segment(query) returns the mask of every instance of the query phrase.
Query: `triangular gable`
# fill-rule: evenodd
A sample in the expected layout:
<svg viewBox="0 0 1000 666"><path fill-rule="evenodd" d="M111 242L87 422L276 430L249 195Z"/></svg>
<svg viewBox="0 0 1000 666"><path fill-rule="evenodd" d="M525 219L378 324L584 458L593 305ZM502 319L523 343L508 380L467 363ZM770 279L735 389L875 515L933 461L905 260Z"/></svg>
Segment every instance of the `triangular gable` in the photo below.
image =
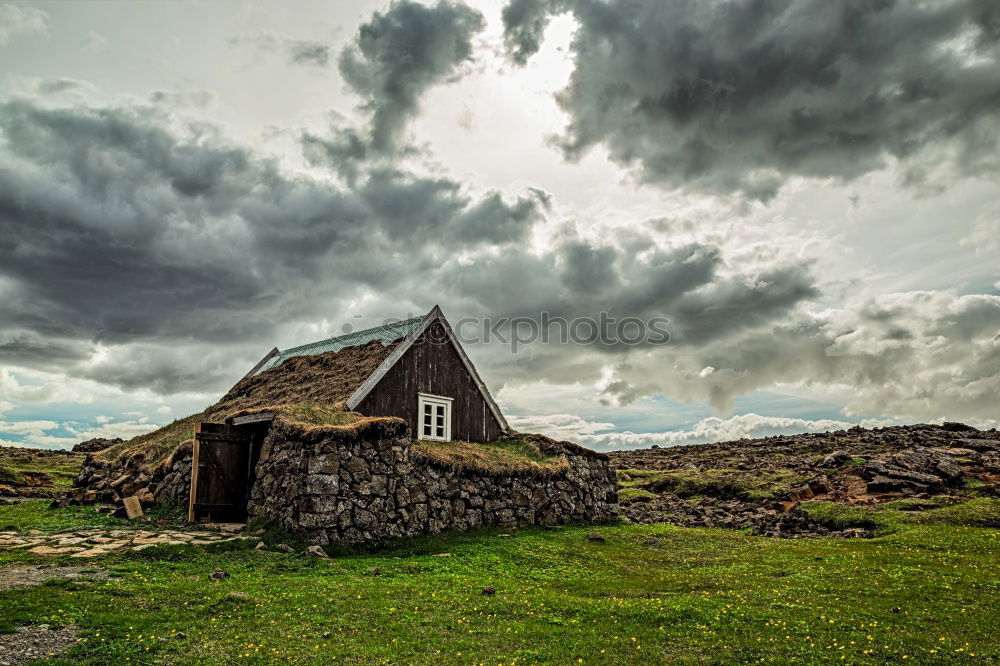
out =
<svg viewBox="0 0 1000 666"><path fill-rule="evenodd" d="M438 305L435 305L429 313L406 336L374 372L369 376L346 402L346 407L350 410L354 410L423 334L433 322L439 321L447 336L484 400L503 431L509 433L510 428L484 383L456 337L449 323Z"/></svg>

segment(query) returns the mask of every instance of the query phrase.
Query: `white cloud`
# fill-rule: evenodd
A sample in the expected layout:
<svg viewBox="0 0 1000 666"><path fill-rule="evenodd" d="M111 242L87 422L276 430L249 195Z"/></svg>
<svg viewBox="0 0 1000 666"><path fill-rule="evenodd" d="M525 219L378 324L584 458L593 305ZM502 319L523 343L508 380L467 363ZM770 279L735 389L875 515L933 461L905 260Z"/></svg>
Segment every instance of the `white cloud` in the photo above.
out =
<svg viewBox="0 0 1000 666"><path fill-rule="evenodd" d="M22 4L6 3L0 5L0 47L19 36L37 35L47 33L49 15L39 8Z"/></svg>
<svg viewBox="0 0 1000 666"><path fill-rule="evenodd" d="M576 416L564 414L517 419L512 419L512 425L522 430L533 430L552 437L568 440L599 449L627 449L653 446L672 446L733 440L778 435L788 435L806 432L824 432L845 429L858 424L845 421L826 419L813 420L785 417L764 416L754 413L746 413L725 418L711 417L703 419L689 429L658 433L606 432L615 426L610 423L590 422ZM865 427L888 425L890 421L876 420L865 420L860 424Z"/></svg>

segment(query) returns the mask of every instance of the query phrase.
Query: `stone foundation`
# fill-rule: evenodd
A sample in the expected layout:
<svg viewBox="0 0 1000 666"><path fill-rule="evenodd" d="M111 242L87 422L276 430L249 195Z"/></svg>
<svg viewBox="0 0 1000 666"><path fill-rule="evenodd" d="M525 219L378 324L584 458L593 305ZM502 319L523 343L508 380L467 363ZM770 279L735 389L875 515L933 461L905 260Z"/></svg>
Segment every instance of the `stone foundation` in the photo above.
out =
<svg viewBox="0 0 1000 666"><path fill-rule="evenodd" d="M549 525L572 522L608 522L618 518L617 485L607 456L571 444L538 437L535 441L547 456L564 456L566 463L553 470L527 470L515 473L492 474L479 469L462 469L416 457L405 421L394 418L365 419L352 426L308 428L276 420L262 446L248 508L249 516L274 522L312 544L353 543L486 526ZM142 466L140 459L114 466L94 456L87 457L69 501L121 503L123 497L138 496L145 507L172 501L186 506L190 490L192 452L188 442L152 471Z"/></svg>
<svg viewBox="0 0 1000 666"><path fill-rule="evenodd" d="M416 459L405 421L396 418L364 419L352 427L304 429L276 422L264 443L249 504L249 515L271 520L313 544L352 543L487 526L544 525L584 521L605 522L617 519L617 493L615 475L606 456L570 444L541 438L537 441L547 455L563 455L568 463L552 473L534 470L497 475L474 469L459 469L436 462Z"/></svg>

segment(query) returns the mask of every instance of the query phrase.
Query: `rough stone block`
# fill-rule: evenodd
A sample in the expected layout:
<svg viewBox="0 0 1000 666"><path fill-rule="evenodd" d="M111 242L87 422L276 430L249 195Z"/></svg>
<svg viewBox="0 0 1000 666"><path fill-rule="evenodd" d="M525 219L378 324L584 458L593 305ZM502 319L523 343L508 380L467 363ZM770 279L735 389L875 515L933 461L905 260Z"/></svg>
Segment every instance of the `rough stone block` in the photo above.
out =
<svg viewBox="0 0 1000 666"><path fill-rule="evenodd" d="M338 476L331 474L310 474L306 481L305 492L309 494L320 495L335 495L339 492L340 480Z"/></svg>
<svg viewBox="0 0 1000 666"><path fill-rule="evenodd" d="M328 454L312 456L308 462L308 474L319 474L336 475L339 471L339 459L332 455Z"/></svg>

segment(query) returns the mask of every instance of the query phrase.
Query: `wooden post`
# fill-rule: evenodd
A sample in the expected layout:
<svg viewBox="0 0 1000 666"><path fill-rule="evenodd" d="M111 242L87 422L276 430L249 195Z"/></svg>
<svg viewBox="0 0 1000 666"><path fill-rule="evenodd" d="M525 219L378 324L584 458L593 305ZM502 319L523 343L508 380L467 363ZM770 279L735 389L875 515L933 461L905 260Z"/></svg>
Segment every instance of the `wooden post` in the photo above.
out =
<svg viewBox="0 0 1000 666"><path fill-rule="evenodd" d="M192 461L191 480L189 500L188 522L195 522L195 506L197 495L197 491L200 445L198 436L201 431L202 423L195 423L192 453Z"/></svg>

